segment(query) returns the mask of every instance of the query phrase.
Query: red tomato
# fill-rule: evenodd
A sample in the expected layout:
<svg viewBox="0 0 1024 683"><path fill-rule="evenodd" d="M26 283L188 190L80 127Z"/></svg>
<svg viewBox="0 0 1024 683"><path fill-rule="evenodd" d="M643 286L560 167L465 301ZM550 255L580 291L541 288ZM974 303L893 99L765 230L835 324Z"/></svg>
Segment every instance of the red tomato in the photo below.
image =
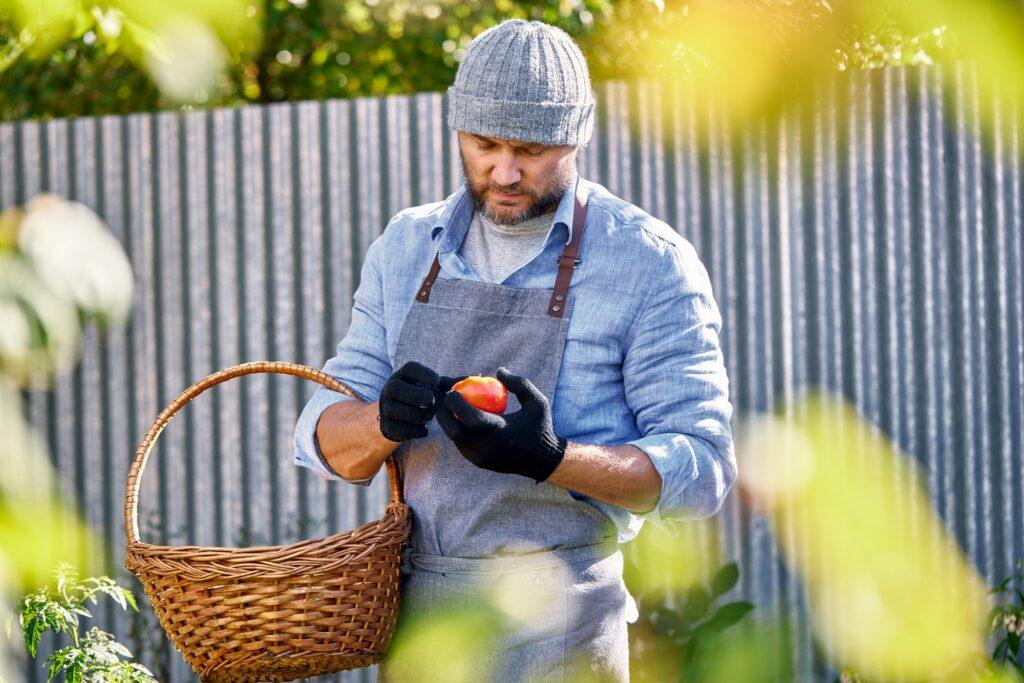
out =
<svg viewBox="0 0 1024 683"><path fill-rule="evenodd" d="M454 385L451 390L458 392L469 403L480 410L497 414L503 414L507 407L508 392L505 386L496 378L476 375L467 377Z"/></svg>

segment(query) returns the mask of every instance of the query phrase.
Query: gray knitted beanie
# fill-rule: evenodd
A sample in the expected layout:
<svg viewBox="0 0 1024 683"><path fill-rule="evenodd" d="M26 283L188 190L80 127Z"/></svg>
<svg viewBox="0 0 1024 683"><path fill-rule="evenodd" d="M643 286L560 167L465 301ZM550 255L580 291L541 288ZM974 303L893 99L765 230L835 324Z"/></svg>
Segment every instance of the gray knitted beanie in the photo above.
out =
<svg viewBox="0 0 1024 683"><path fill-rule="evenodd" d="M482 32L472 40L457 71L454 84L448 89L449 101L448 125L453 130L507 139L545 144L585 146L592 135L594 102L586 59L571 37L560 28L538 21L510 19Z"/></svg>

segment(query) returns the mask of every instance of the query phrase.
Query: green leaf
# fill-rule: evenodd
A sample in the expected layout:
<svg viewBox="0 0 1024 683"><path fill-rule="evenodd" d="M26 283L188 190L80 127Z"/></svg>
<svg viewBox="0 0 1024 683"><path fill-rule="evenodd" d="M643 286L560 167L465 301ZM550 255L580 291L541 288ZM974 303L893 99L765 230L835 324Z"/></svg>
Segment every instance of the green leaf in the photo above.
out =
<svg viewBox="0 0 1024 683"><path fill-rule="evenodd" d="M114 600L123 609L127 609L127 598L126 593L131 593L120 586L112 579L108 577L101 577L95 581L94 591L104 594Z"/></svg>
<svg viewBox="0 0 1024 683"><path fill-rule="evenodd" d="M109 645L109 650L116 655L125 658L132 658L132 653L122 644L112 640Z"/></svg>
<svg viewBox="0 0 1024 683"><path fill-rule="evenodd" d="M49 659L50 663L47 680L49 682L54 680L61 671L63 667L59 659L52 655Z"/></svg>
<svg viewBox="0 0 1024 683"><path fill-rule="evenodd" d="M999 641L993 650L991 658L994 661L999 660L1004 657L1006 651L1007 645L1006 639L1004 639Z"/></svg>
<svg viewBox="0 0 1024 683"><path fill-rule="evenodd" d="M37 652L39 643L42 635L46 630L44 625L33 614L23 626L23 635L27 650L30 656L34 658Z"/></svg>
<svg viewBox="0 0 1024 683"><path fill-rule="evenodd" d="M718 609L712 617L698 628L694 635L697 639L712 637L740 621L743 617L755 608L751 603L742 601L725 604Z"/></svg>
<svg viewBox="0 0 1024 683"><path fill-rule="evenodd" d="M78 583L78 571L74 566L68 563L61 563L54 572L57 580L58 590L59 592L65 584L71 584L77 587Z"/></svg>
<svg viewBox="0 0 1024 683"><path fill-rule="evenodd" d="M155 683L155 679L152 676L151 672L142 665L132 662L123 662L111 669L116 676L114 680L130 683Z"/></svg>
<svg viewBox="0 0 1024 683"><path fill-rule="evenodd" d="M62 632L64 629L64 625L60 617L54 613L51 612L47 613L43 613L41 621L45 624L45 628L53 630L56 632Z"/></svg>
<svg viewBox="0 0 1024 683"><path fill-rule="evenodd" d="M84 673L82 665L76 661L68 667L66 671L66 683L83 683Z"/></svg>
<svg viewBox="0 0 1024 683"><path fill-rule="evenodd" d="M66 647L55 651L46 661L50 664L49 668L48 681L51 681L57 677L61 671L68 669L68 667L75 665L81 653L80 650L73 647Z"/></svg>
<svg viewBox="0 0 1024 683"><path fill-rule="evenodd" d="M54 605L53 614L53 626L54 630L61 631L77 628L79 621L78 615L70 609L60 605Z"/></svg>
<svg viewBox="0 0 1024 683"><path fill-rule="evenodd" d="M143 675L152 677L152 673L149 669L142 665L137 663L132 663L131 666L135 672Z"/></svg>
<svg viewBox="0 0 1024 683"><path fill-rule="evenodd" d="M133 609L133 610L138 611L138 607L135 599L133 594L130 590L122 588L123 593L124 597L127 602Z"/></svg>
<svg viewBox="0 0 1024 683"><path fill-rule="evenodd" d="M1021 639L1019 635L1015 633L1007 633L1007 645L1009 650L1015 655L1017 654L1020 648L1021 643Z"/></svg>
<svg viewBox="0 0 1024 683"><path fill-rule="evenodd" d="M712 596L716 598L731 590L737 584L739 577L739 571L736 563L730 563L720 568L716 573L711 582L712 592Z"/></svg>
<svg viewBox="0 0 1024 683"><path fill-rule="evenodd" d="M706 614L710 605L711 598L707 591L701 586L695 585L688 590L685 604L681 612L682 622L686 624L693 624Z"/></svg>
<svg viewBox="0 0 1024 683"><path fill-rule="evenodd" d="M1013 577L1007 577L988 592L991 594L1004 592L1009 584Z"/></svg>
<svg viewBox="0 0 1024 683"><path fill-rule="evenodd" d="M999 629L1001 624L1001 620L997 624L997 620L1002 614L1004 608L1000 605L995 605L990 611L987 617L986 623L988 624L989 631L993 632Z"/></svg>

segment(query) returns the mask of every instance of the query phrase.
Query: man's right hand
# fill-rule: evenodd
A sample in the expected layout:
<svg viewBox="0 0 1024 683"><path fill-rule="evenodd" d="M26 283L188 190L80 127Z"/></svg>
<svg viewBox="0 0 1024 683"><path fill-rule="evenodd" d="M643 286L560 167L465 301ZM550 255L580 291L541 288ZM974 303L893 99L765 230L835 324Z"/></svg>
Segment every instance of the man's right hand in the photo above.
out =
<svg viewBox="0 0 1024 683"><path fill-rule="evenodd" d="M382 388L379 400L379 420L381 433L389 440L399 442L427 436L428 432L426 425L434 416L441 398L457 382L464 378L439 376L435 371L415 361L409 361L391 375Z"/></svg>

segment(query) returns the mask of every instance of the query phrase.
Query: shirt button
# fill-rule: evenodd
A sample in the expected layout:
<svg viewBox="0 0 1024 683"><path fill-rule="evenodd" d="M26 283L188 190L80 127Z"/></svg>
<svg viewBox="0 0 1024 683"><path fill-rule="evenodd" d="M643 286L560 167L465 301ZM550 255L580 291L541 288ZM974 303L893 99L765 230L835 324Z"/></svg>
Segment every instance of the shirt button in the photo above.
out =
<svg viewBox="0 0 1024 683"><path fill-rule="evenodd" d="M556 295L555 298L558 301L562 301L563 299L563 295L559 294L560 295Z"/></svg>
<svg viewBox="0 0 1024 683"><path fill-rule="evenodd" d="M552 305L552 310L556 312L560 310L560 306L556 305L554 305L553 307Z"/></svg>

